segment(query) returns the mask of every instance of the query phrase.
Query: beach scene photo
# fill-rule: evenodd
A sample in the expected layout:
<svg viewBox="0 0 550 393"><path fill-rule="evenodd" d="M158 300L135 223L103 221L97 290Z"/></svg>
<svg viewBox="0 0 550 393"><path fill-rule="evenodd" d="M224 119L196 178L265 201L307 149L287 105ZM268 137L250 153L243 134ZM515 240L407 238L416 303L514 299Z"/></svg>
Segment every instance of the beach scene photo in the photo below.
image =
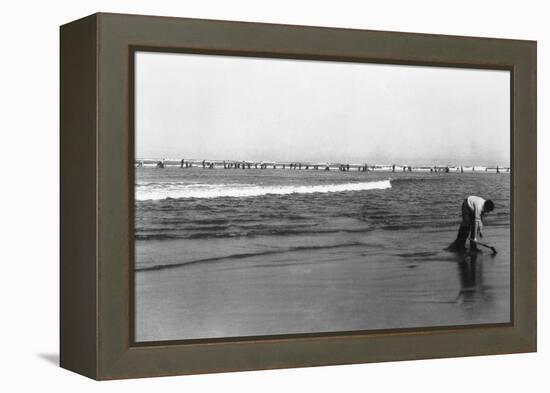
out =
<svg viewBox="0 0 550 393"><path fill-rule="evenodd" d="M134 142L134 334L136 342L232 338L503 324L511 322L510 195L510 71L248 57L138 51L134 58Z"/></svg>

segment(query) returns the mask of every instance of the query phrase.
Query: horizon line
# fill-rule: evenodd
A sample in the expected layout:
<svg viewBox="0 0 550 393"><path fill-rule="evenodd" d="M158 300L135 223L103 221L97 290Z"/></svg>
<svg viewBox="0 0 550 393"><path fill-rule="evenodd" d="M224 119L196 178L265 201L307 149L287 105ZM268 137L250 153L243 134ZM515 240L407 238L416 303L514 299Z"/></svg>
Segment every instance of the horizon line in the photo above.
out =
<svg viewBox="0 0 550 393"><path fill-rule="evenodd" d="M391 167L394 165L398 167L433 168L445 168L447 167L458 168L462 167L467 168L494 169L498 168L505 169L509 169L511 165L507 164L482 165L469 163L465 164L448 163L444 164L429 163L417 164L400 163L397 161L390 163L374 163L362 162L332 161L311 161L289 160L284 161L272 160L257 160L235 159L214 159L192 158L169 158L165 157L161 158L143 157L145 158L134 158L135 164L156 164L160 163L172 165L184 163L203 164L201 163L218 165L239 163L240 164L263 165L291 165L324 166L332 166L349 165L355 167L359 166L378 167Z"/></svg>

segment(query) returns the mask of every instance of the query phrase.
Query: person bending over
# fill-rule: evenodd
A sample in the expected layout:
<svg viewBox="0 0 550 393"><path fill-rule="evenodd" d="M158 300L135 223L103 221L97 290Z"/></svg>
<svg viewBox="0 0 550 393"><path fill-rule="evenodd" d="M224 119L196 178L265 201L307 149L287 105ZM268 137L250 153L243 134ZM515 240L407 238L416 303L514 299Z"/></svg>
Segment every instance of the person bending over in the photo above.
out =
<svg viewBox="0 0 550 393"><path fill-rule="evenodd" d="M470 241L470 251L478 251L477 244L478 238L483 238L483 223L482 219L490 212L494 210L494 203L490 200L486 200L477 196L469 196L463 201L461 211L462 217L462 221L459 228L456 240L450 245L449 250L462 252L465 251L465 244L469 235Z"/></svg>

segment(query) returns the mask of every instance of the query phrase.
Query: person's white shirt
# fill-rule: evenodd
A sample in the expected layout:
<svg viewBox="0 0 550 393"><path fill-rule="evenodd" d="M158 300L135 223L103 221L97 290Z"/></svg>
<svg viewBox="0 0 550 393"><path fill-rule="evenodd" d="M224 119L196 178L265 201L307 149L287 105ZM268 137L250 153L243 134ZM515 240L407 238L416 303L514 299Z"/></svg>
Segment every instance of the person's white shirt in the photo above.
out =
<svg viewBox="0 0 550 393"><path fill-rule="evenodd" d="M470 196L467 198L467 202L468 206L474 214L474 217L476 221L481 221L481 216L483 211L483 207L486 200L480 197L476 196Z"/></svg>
<svg viewBox="0 0 550 393"><path fill-rule="evenodd" d="M474 233L474 238L471 240L477 241L477 236L482 237L483 225L481 218L482 216L484 204L486 200L480 197L476 196L469 196L467 199L467 204L469 208L473 213L474 217L474 226L475 224Z"/></svg>

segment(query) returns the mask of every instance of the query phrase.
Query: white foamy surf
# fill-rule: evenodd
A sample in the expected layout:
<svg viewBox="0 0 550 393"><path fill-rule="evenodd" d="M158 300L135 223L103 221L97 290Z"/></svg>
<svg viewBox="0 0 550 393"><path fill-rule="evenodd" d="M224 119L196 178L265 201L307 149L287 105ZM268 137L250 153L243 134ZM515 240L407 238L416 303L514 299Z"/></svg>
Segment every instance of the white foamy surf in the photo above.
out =
<svg viewBox="0 0 550 393"><path fill-rule="evenodd" d="M390 180L380 180L382 181L361 182L353 183L331 184L300 186L292 185L283 185L279 186L275 185L266 186L249 184L203 184L173 183L137 184L135 198L138 201L172 199L197 198L209 198L232 197L238 198L249 197L255 197L265 195L311 194L314 193L332 193L371 190L392 188Z"/></svg>

